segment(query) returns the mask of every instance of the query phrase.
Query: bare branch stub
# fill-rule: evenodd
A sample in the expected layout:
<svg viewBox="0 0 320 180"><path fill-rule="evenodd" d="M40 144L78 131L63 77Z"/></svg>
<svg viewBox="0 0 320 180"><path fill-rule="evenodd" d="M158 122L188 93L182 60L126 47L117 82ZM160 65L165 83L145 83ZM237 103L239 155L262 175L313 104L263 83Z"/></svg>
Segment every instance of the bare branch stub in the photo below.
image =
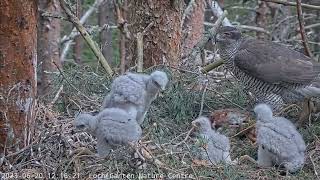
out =
<svg viewBox="0 0 320 180"><path fill-rule="evenodd" d="M196 45L193 49L192 51L187 58L188 59L194 59L197 55L204 47L207 42L213 37L214 37L217 32L218 29L222 23L224 18L228 15L227 11L224 11L222 15L218 18L213 27L207 31L207 32L203 37Z"/></svg>
<svg viewBox="0 0 320 180"><path fill-rule="evenodd" d="M224 64L224 61L221 59L217 59L216 61L208 65L207 65L201 69L202 74L203 73L206 73L212 70L213 69L217 68L218 67L223 64Z"/></svg>
<svg viewBox="0 0 320 180"><path fill-rule="evenodd" d="M309 57L313 58L312 55L308 42L308 40L306 34L304 25L304 21L301 5L301 0L296 0L297 6L298 22L299 20L300 32L301 36L303 45L306 53Z"/></svg>
<svg viewBox="0 0 320 180"><path fill-rule="evenodd" d="M116 16L118 28L120 31L121 32L119 44L120 50L120 68L121 74L124 74L126 70L126 39L130 39L130 33L128 30L127 23L125 19L126 15L125 9L127 8L127 2L125 1L123 2L122 7L121 9L120 6L115 0L114 1L114 5L116 12Z"/></svg>
<svg viewBox="0 0 320 180"><path fill-rule="evenodd" d="M261 0L267 2L271 2L280 4L288 6L296 6L296 3L292 2L288 2L285 0ZM310 9L319 10L320 10L320 6L318 6L306 4L301 3L301 7Z"/></svg>
<svg viewBox="0 0 320 180"><path fill-rule="evenodd" d="M143 70L143 33L139 33L141 32L137 33L136 37L137 43L137 48L136 46L137 50L137 72L142 72Z"/></svg>

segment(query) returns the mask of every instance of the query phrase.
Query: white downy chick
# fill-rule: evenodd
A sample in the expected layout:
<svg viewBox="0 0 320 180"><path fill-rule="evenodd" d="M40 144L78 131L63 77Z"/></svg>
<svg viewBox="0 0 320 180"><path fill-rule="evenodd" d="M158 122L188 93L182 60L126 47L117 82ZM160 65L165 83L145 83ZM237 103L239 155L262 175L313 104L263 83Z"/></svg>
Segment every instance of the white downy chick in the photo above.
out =
<svg viewBox="0 0 320 180"><path fill-rule="evenodd" d="M91 115L91 114L86 113L82 113L78 115L77 115L73 123L74 127L79 131L84 131L90 133L90 134L95 136L95 134L97 126L97 122L96 117Z"/></svg>
<svg viewBox="0 0 320 180"><path fill-rule="evenodd" d="M278 165L282 166L291 173L295 172L303 167L304 163L304 157L306 146L301 134L297 131L295 126L290 121L285 118L281 117L274 117L271 109L268 105L264 104L259 104L253 109L257 116L257 142L259 146L258 151L258 165L262 167L271 167L274 165Z"/></svg>
<svg viewBox="0 0 320 180"><path fill-rule="evenodd" d="M209 119L205 117L200 117L193 121L192 122L193 125L199 128L199 134L200 138L204 140L206 143L206 148L201 149L201 158L205 160L207 160L211 163L216 164L223 162L229 164L233 164L233 163L230 156L230 143L228 137L219 133L214 131L211 126L211 123Z"/></svg>
<svg viewBox="0 0 320 180"><path fill-rule="evenodd" d="M119 108L106 108L95 116L88 114L81 114L76 117L74 122L74 126L79 130L85 131L90 133L95 136L96 136L97 140L97 149L99 156L104 157L108 155L111 151L111 150L116 148L120 145L126 145L129 143L136 143L140 139L142 134L142 130L140 126L137 122L135 118L131 113Z"/></svg>
<svg viewBox="0 0 320 180"><path fill-rule="evenodd" d="M106 108L97 115L97 127L96 131L97 143L97 150L99 155L104 157L110 153L110 149L119 145L127 145L130 143L136 143L141 138L142 134L142 130L140 126L137 122L134 116L128 112L124 110L117 108Z"/></svg>
<svg viewBox="0 0 320 180"><path fill-rule="evenodd" d="M156 97L161 90L165 90L165 88L168 82L168 78L165 72L159 71L154 71L151 75L132 73L127 73L124 75L118 77L114 80L112 84L110 93L106 96L102 105L102 109L106 108L115 107L125 109L133 113L133 115L136 113L137 120L139 124L142 124L146 114L152 102Z"/></svg>

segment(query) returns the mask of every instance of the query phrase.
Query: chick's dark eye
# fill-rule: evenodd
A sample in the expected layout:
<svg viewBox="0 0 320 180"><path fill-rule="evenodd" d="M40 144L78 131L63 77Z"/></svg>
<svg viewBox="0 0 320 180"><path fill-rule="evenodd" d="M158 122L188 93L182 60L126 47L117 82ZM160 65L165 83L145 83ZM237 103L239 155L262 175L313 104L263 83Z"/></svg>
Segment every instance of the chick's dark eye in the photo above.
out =
<svg viewBox="0 0 320 180"><path fill-rule="evenodd" d="M85 127L85 125L77 125L76 128L80 129L84 129Z"/></svg>
<svg viewBox="0 0 320 180"><path fill-rule="evenodd" d="M160 84L156 81L153 81L155 85L157 88L161 88Z"/></svg>
<svg viewBox="0 0 320 180"><path fill-rule="evenodd" d="M231 36L231 33L227 32L225 32L224 35L229 36Z"/></svg>

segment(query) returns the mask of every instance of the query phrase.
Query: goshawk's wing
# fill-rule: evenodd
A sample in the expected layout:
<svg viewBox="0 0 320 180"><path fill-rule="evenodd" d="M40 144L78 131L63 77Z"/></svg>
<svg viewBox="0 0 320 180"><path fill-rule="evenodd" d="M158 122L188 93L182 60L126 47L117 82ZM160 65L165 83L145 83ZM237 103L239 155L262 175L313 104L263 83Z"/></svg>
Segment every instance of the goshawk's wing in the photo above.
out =
<svg viewBox="0 0 320 180"><path fill-rule="evenodd" d="M283 45L271 42L266 42L247 38L241 45L239 50L236 54L234 58L235 65L243 71L250 75L259 79L266 82L274 84L308 84L316 78L320 72L320 63L312 62L310 58L296 51L292 50L288 48Z"/></svg>

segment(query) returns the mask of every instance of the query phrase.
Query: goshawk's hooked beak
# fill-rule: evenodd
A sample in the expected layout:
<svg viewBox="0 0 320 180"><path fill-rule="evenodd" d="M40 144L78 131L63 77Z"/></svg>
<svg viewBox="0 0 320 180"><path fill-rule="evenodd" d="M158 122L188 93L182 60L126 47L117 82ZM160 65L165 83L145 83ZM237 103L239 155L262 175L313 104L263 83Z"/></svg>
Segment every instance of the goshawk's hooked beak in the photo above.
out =
<svg viewBox="0 0 320 180"><path fill-rule="evenodd" d="M220 34L218 33L217 33L214 38L215 45L217 42L221 42L223 40Z"/></svg>

